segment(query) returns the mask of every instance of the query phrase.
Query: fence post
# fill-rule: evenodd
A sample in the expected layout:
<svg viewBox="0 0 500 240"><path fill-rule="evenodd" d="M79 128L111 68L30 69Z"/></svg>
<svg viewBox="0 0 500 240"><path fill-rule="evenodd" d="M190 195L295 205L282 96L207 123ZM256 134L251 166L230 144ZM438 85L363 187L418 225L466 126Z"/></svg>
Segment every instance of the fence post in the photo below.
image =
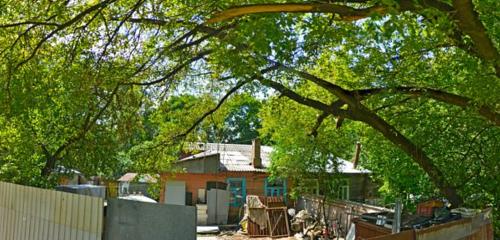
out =
<svg viewBox="0 0 500 240"><path fill-rule="evenodd" d="M401 221L402 204L400 198L397 198L396 200L394 216L392 224L392 233L400 233Z"/></svg>

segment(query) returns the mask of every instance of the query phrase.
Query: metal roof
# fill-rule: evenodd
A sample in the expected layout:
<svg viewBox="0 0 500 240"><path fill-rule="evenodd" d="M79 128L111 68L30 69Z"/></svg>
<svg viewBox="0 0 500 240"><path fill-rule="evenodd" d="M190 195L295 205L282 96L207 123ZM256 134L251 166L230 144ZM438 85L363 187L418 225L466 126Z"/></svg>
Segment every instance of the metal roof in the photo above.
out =
<svg viewBox="0 0 500 240"><path fill-rule="evenodd" d="M121 182L131 182L140 174L136 173L126 173L126 174L119 178L118 181ZM157 181L155 178L148 174L142 174L140 178L137 181L141 183L156 183Z"/></svg>
<svg viewBox="0 0 500 240"><path fill-rule="evenodd" d="M220 159L220 168L222 171L245 172L266 172L271 162L271 155L273 147L261 145L261 156L263 168L255 168L252 164L251 157L252 145L236 144L203 143L193 143L188 146L190 149L203 151L203 152L178 160L183 161L198 159L218 155ZM343 159L338 158L339 163L339 172L349 174L364 174L371 173L371 171L357 167L359 168L353 168L353 163Z"/></svg>
<svg viewBox="0 0 500 240"><path fill-rule="evenodd" d="M338 172L342 173L351 174L366 174L371 173L371 171L360 167L354 168L354 166L352 162L339 158L337 158L338 163L339 161ZM333 169L330 169L330 172L333 172Z"/></svg>

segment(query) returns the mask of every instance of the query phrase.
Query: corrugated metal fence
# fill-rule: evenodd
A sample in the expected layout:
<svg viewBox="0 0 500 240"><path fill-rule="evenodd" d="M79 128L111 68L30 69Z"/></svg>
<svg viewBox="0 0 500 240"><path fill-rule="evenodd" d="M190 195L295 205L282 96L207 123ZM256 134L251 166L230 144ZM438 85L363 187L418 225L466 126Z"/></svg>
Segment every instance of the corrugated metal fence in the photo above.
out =
<svg viewBox="0 0 500 240"><path fill-rule="evenodd" d="M36 240L40 239L53 240L53 239L98 240L102 239L103 223L103 199L81 195L17 185L9 183L0 182L0 239L17 240L33 239Z"/></svg>

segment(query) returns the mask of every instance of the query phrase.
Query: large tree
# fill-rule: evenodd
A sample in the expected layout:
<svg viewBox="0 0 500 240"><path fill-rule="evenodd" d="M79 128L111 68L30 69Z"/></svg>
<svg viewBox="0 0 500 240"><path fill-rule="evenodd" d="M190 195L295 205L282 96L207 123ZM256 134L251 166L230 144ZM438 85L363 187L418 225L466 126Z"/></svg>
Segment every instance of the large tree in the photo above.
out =
<svg viewBox="0 0 500 240"><path fill-rule="evenodd" d="M418 127L401 124L398 117L402 114L411 114L415 108L414 99L438 105L451 117L455 111L465 111L463 124L474 124L473 118L489 126L487 132L496 131L500 122L498 110L500 84L498 78L499 72L498 36L495 23L499 1L456 0L452 2L433 0L372 1L358 0L293 3L278 1L248 1L238 6L232 1L156 1L152 0L122 1L107 1L22 2L6 6L0 17L1 68L4 73L0 80L5 90L2 96L2 108L20 110L11 104L38 82L28 74L44 68L47 73L39 77L40 81L51 81L55 78L73 76L65 70L77 68L82 72L62 82L75 84L69 88L95 95L98 101L86 106L93 110L79 118L67 119L61 126L76 125L82 127L71 131L49 149L41 141L38 152L45 153L45 173L60 159L62 151L83 142L85 136L102 124L110 123L103 113L119 113L123 111L106 111L115 97L139 92L156 102L165 99L164 95L173 89L197 89L219 95L222 102L242 88L254 91L264 86L296 102L321 112L315 125L320 125L327 116L335 116L338 128L346 120L364 123L408 156L423 170L438 189L456 206L464 203L459 188L433 153L413 134L422 133L445 120L437 118ZM296 90L303 84L313 84L315 93L323 93L321 97ZM406 109L395 115L379 112L387 108ZM88 90L79 86L88 79L96 81ZM203 115L203 119L223 104L218 104ZM94 88L103 86L103 96L96 94ZM20 88L13 87L18 83L26 83ZM273 92L263 91L264 96ZM83 65L90 60L91 66Z"/></svg>

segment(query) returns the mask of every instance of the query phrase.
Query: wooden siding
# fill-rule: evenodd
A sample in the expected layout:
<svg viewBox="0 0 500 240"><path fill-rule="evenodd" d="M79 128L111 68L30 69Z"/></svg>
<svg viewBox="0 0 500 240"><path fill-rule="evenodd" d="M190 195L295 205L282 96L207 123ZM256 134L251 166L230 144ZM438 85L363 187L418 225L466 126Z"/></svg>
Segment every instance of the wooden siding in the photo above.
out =
<svg viewBox="0 0 500 240"><path fill-rule="evenodd" d="M375 198L376 196L377 190L379 186L373 182L368 174L345 174L349 182L349 200L362 201L366 199Z"/></svg>
<svg viewBox="0 0 500 240"><path fill-rule="evenodd" d="M0 239L19 240L29 239L34 240L42 239L51 240L55 239L94 240L102 239L103 223L103 199L57 191L29 187L8 183L0 182Z"/></svg>

